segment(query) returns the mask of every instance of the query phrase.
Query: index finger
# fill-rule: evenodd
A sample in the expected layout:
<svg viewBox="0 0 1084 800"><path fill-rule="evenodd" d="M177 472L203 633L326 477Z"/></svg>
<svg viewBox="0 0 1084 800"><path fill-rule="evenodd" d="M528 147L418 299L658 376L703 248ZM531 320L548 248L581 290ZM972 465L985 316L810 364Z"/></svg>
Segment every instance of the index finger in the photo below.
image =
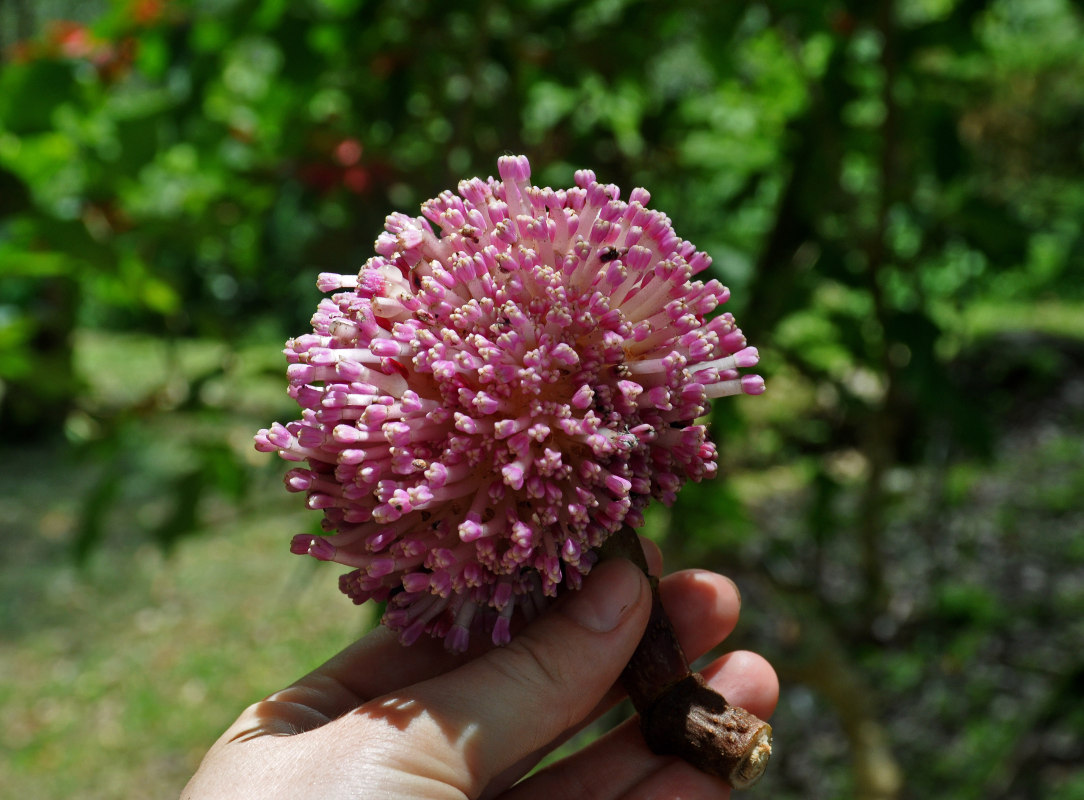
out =
<svg viewBox="0 0 1084 800"><path fill-rule="evenodd" d="M272 697L292 702L305 702L331 718L338 716L369 700L406 686L436 677L469 661L492 647L487 642L474 642L465 654L450 654L439 639L422 638L407 648L400 644L396 634L380 626L289 687ZM657 545L644 537L639 537L652 575L659 575L662 569L662 555Z"/></svg>

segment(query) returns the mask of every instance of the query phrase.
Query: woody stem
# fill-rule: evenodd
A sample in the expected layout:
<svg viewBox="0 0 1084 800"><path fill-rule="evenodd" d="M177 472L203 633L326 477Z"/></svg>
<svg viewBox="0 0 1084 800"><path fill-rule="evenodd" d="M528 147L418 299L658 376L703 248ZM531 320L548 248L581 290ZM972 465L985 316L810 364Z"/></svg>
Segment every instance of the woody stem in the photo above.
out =
<svg viewBox="0 0 1084 800"><path fill-rule="evenodd" d="M650 749L657 754L679 756L703 772L723 778L734 788L745 788L756 782L763 773L771 752L771 727L748 711L731 705L698 674L692 672L659 596L658 578L649 575L653 597L651 615L644 634L622 675L622 683L641 718L641 730ZM625 526L602 547L602 557L627 557L648 574L648 568L637 534L631 527Z"/></svg>

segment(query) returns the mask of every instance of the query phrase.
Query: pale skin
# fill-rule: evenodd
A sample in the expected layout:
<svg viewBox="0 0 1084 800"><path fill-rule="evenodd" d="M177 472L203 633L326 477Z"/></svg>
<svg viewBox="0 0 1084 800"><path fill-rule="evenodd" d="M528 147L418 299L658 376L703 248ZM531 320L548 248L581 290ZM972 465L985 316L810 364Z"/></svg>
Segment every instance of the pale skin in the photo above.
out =
<svg viewBox="0 0 1084 800"><path fill-rule="evenodd" d="M704 800L729 797L729 787L674 758L655 756L645 747L635 719L626 721L586 747L523 779L542 757L622 697L615 683L645 628L652 596L645 576L627 560L617 559L596 566L580 591L572 593L513 637L511 645L465 656L449 656L438 641L424 640L404 649L385 628L374 631L296 683L247 708L213 746L182 795L182 800L261 798L480 800ZM741 601L732 581L705 570L685 570L661 580L662 599L688 656L693 660L717 645L734 629ZM778 700L778 681L770 665L756 654L735 651L717 659L701 672L731 702L767 719ZM653 574L662 566L657 548L644 545Z"/></svg>

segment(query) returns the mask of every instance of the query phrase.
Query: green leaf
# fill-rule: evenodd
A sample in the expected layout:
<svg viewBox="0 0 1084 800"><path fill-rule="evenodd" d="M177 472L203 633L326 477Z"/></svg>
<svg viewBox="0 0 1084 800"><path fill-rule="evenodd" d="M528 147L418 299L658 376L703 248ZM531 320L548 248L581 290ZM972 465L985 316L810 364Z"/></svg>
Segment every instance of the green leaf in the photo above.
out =
<svg viewBox="0 0 1084 800"><path fill-rule="evenodd" d="M67 254L56 252L28 252L10 244L0 244L0 276L7 278L17 277L26 278L52 277L66 274L71 270L71 260Z"/></svg>
<svg viewBox="0 0 1084 800"><path fill-rule="evenodd" d="M53 114L57 107L75 99L77 90L73 64L66 62L42 59L25 64L7 65L0 72L0 123L8 130L21 136L50 130L53 124Z"/></svg>

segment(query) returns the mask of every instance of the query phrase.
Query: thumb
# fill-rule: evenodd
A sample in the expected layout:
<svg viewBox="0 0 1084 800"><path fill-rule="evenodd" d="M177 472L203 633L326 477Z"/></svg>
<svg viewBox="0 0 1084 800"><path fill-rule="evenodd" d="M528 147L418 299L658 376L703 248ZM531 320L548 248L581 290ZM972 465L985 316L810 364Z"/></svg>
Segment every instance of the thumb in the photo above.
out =
<svg viewBox="0 0 1084 800"><path fill-rule="evenodd" d="M449 736L442 737L452 751L442 764L460 773L454 780L470 796L476 796L493 777L545 746L585 719L616 681L643 634L649 615L652 595L643 572L628 560L618 559L598 564L578 591L570 593L520 633L505 647L497 648L451 672L412 687L411 694L420 704L441 716Z"/></svg>

